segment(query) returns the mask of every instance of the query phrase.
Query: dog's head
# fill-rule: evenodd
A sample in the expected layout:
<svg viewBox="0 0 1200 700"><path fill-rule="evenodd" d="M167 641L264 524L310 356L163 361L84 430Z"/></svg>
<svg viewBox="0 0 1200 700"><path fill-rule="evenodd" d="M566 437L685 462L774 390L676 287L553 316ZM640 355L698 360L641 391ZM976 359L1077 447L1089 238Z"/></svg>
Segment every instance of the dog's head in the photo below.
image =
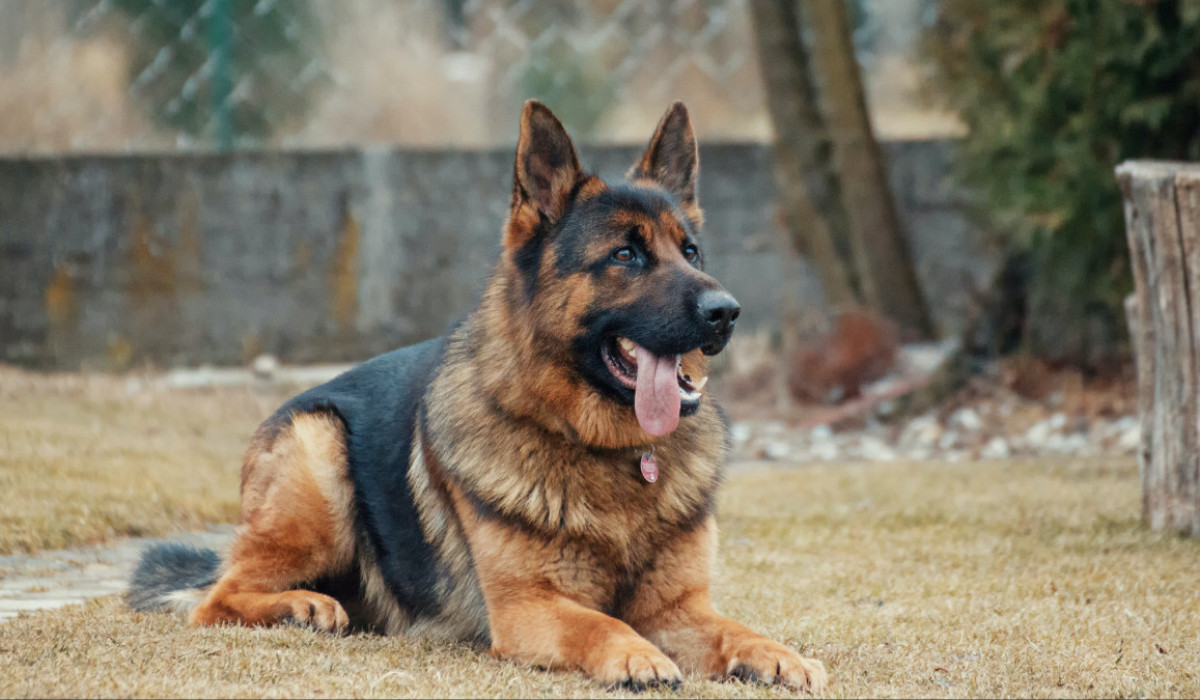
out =
<svg viewBox="0 0 1200 700"><path fill-rule="evenodd" d="M581 171L576 150L562 125L546 107L532 100L524 106L514 172L512 207L503 238L506 260L519 281L511 287L510 306L524 308L536 348L569 364L587 389L626 411L632 409L643 431L653 437L672 432L681 418L698 411L708 371L704 356L718 353L727 345L739 312L738 302L704 271L705 255L699 233L703 217L696 198L698 151L685 106L675 102L662 118L645 151L620 184L610 184Z"/></svg>

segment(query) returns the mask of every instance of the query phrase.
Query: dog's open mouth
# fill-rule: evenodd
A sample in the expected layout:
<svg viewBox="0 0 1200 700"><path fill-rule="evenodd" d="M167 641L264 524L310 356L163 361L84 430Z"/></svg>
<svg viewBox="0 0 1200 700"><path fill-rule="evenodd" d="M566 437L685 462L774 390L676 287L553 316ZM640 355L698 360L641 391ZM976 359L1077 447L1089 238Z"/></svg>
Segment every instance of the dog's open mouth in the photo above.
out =
<svg viewBox="0 0 1200 700"><path fill-rule="evenodd" d="M672 432L677 426L682 411L692 412L698 405L708 377L693 378L683 373L680 355L657 356L627 338L613 337L603 344L601 351L606 365L617 382L634 392L634 409L640 425L649 434L659 436Z"/></svg>

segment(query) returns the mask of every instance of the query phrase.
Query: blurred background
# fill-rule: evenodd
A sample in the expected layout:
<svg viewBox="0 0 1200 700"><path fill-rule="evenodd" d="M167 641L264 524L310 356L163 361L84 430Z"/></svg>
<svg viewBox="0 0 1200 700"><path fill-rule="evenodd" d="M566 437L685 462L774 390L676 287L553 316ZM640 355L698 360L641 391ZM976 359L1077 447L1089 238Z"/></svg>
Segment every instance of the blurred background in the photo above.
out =
<svg viewBox="0 0 1200 700"><path fill-rule="evenodd" d="M6 118L0 129L0 149L18 153L206 151L251 148L337 148L372 143L441 148L508 146L515 142L515 118L523 101L532 94L552 105L579 141L642 145L669 101L682 98L691 105L703 141L769 141L772 133L748 0L522 2L513 0L350 0L330 3L311 0L3 0L0 57L6 71L0 101ZM918 36L935 15L936 4L925 0L856 0L852 5L855 42L881 137L912 138L963 133L957 120L921 93L922 66L916 55Z"/></svg>
<svg viewBox="0 0 1200 700"><path fill-rule="evenodd" d="M709 392L729 416L731 476L721 504L723 597L780 639L830 662L840 695L1196 697L1197 543L1154 529L1186 519L1200 533L1200 411L1196 344L1197 228L1177 227L1200 185L1142 179L1127 211L1142 229L1136 262L1143 295L1126 315L1133 285L1116 164L1129 159L1200 161L1200 0L0 0L0 624L0 695L150 695L161 685L152 665L120 666L148 628L115 600L47 615L22 615L122 590L143 539L197 530L227 542L237 518L240 458L255 426L289 397L376 354L442 334L472 309L499 253L522 102L537 97L562 118L592 173L621 178L672 101L685 101L699 140L706 265L744 307L729 349L715 358ZM288 637L274 638L268 671L244 663L234 630L165 658L176 694L194 660L204 683L248 695L277 682ZM436 661L387 646L384 675L346 670L332 654L288 664L337 677L329 694L411 694ZM477 672L519 691L513 669ZM300 673L292 678L309 694L321 679Z"/></svg>
<svg viewBox="0 0 1200 700"><path fill-rule="evenodd" d="M440 333L469 310L494 260L507 203L520 104L533 96L553 108L580 144L586 167L613 177L625 171L670 101L687 102L702 146L701 203L707 214L711 268L746 308L734 353L719 363L725 393L771 407L843 405L886 377L908 380L883 392L919 408L945 401L981 375L1039 401L1058 390L1064 370L1074 387L1116 382L1108 412L1124 412L1131 362L1123 301L1131 289L1120 202L1111 168L1126 157L1197 159L1200 151L1200 5L1179 0L1055 0L998 4L976 0L572 0L551 3L522 0L0 0L0 361L31 368L105 371L310 363L350 362Z"/></svg>

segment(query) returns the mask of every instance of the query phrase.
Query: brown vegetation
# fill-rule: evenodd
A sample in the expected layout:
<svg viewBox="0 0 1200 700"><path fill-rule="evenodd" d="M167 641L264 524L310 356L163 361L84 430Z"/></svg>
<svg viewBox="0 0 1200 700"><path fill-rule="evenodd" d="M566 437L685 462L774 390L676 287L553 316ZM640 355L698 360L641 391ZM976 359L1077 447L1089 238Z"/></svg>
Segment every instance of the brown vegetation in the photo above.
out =
<svg viewBox="0 0 1200 700"><path fill-rule="evenodd" d="M830 332L810 341L802 342L792 355L788 370L789 389L796 400L838 403L859 396L864 385L882 378L891 370L895 362L900 336L894 322L870 313L861 311L848 311L837 316Z"/></svg>

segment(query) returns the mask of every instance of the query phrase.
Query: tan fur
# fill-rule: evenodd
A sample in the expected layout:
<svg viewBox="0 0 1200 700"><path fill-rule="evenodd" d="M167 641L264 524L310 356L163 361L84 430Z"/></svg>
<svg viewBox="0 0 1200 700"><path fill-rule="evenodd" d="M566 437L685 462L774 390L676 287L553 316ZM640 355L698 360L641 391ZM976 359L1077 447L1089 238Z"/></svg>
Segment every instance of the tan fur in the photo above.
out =
<svg viewBox="0 0 1200 700"><path fill-rule="evenodd" d="M642 430L631 407L604 397L581 376L570 354L574 342L585 338L580 319L598 304L671 304L667 275L561 274L554 264L552 244L543 249L536 294L530 295L515 256L573 203L600 195L608 186L580 171L574 148L558 121L542 106L530 102L523 112L511 210L503 235L504 250L477 310L450 339L416 418L407 474L419 525L437 560L436 604L416 618L394 599L365 534L358 531L343 425L325 414L300 414L266 423L254 438L244 464L238 533L225 572L190 617L193 624L232 622L270 626L290 619L333 631L346 629L350 618L337 600L293 587L357 567L366 625L387 633L453 639L489 639L497 656L553 668L581 669L605 684L677 684L684 672L718 677L731 674L820 692L826 679L823 667L715 612L707 589L717 541L713 502L725 456L725 429L717 408L707 399L671 433L654 439ZM680 205L661 217L615 211L605 230L623 235L637 225L661 268L695 288L720 288L682 256L686 217L697 227L695 143L685 109L677 104L669 110L631 176L649 186L669 189ZM682 356L682 371L697 379L707 375L707 358L697 349ZM647 483L638 467L642 454L651 449L660 469L657 482ZM583 254L604 261L617 238L600 239Z"/></svg>
<svg viewBox="0 0 1200 700"><path fill-rule="evenodd" d="M511 412L530 418L553 431L568 433L589 444L610 448L647 445L651 440L638 424L632 412L588 390L579 378L572 375L565 357L545 357L545 349L534 344L533 338L556 338L568 342L576 331L576 321L596 297L618 306L642 298L653 298L659 291L643 282L629 284L614 273L597 288L586 274L563 278L554 277L553 264L542 264L541 289L534 306L513 305L513 299L522 293L513 256L516 249L506 247L475 318L487 328L481 335L489 340L480 351L484 358L480 364L489 370L477 379ZM674 216L655 220L637 212L617 212L610 225L618 231L638 226L658 257L690 275L701 276L685 260L679 248L685 232ZM696 378L707 376L707 359L697 350L685 356L685 372ZM588 254L597 258L607 255L609 244L600 240ZM559 353L569 352L569 342L559 345ZM508 229L513 229L515 219L510 218ZM552 257L552 249L543 254ZM526 240L526 234L515 239Z"/></svg>
<svg viewBox="0 0 1200 700"><path fill-rule="evenodd" d="M607 184L600 178L592 176L587 178L585 182L580 187L576 195L576 201L585 201L593 198L608 188Z"/></svg>
<svg viewBox="0 0 1200 700"><path fill-rule="evenodd" d="M563 214L572 192L585 178L579 166L578 155L557 119L545 106L530 100L523 108L520 133L517 149L512 209L509 223L505 226L502 242L507 247L516 249L524 245L542 214L554 221ZM555 163L553 158L562 158L562 163ZM556 147L546 148L547 141Z"/></svg>
<svg viewBox="0 0 1200 700"><path fill-rule="evenodd" d="M777 681L796 688L822 688L828 678L821 662L801 657L792 649L761 636L743 625L718 614L713 607L708 593L709 575L716 552L717 528L711 516L701 527L675 540L659 554L654 570L646 574L629 607L626 618L635 629L674 658L685 671L716 677L736 672L768 683Z"/></svg>
<svg viewBox="0 0 1200 700"><path fill-rule="evenodd" d="M362 588L366 606L373 612L373 626L381 632L390 635L403 635L409 632L413 623L412 617L402 609L389 589L368 547L362 547L359 560L361 566Z"/></svg>
<svg viewBox="0 0 1200 700"><path fill-rule="evenodd" d="M543 666L581 669L606 683L673 683L680 678L679 668L712 676L732 674L819 691L826 681L823 666L714 612L707 588L717 538L710 500L718 482L724 431L710 401L669 435L653 440L642 431L631 411L599 396L569 371L569 342L541 346L532 339L550 337L569 341L576 321L595 298L617 305L629 297L654 299L655 289L617 275L560 279L543 271L534 310L513 312L519 279L512 246L508 244L473 320L471 357L455 355L455 343L429 393L434 399L418 432L426 439L424 468L448 498L472 553L496 654ZM609 227L620 232L636 225L661 262L690 274L692 269L682 256L683 227L673 216L654 220L628 212L614 214ZM660 468L659 481L650 485L639 477L639 453L652 445ZM657 143L669 118L678 120L677 111L666 117L636 169L655 175ZM697 350L684 357L684 371L698 377L707 374L706 360ZM699 217L690 188L695 172L681 193ZM600 241L587 253L598 258L613 244ZM518 202L509 226L523 215Z"/></svg>
<svg viewBox="0 0 1200 700"><path fill-rule="evenodd" d="M434 545L440 560L450 573L448 588L440 591L439 598L443 600L443 612L437 618L417 621L409 635L445 639L469 639L487 636L486 610L474 569L472 555L461 524L456 516L440 474L432 478L425 461L426 446L418 433L413 448L413 456L408 475L408 480L418 506L421 523L427 540Z"/></svg>
<svg viewBox="0 0 1200 700"><path fill-rule="evenodd" d="M242 496L237 533L225 573L189 618L194 625L237 621L257 625L273 625L289 618L325 629L342 630L349 624L346 612L330 597L307 591L287 591L289 587L324 574L341 572L351 563L354 553L352 490L347 477L342 427L325 415L308 414L297 417L277 435L271 435L269 426L259 430L246 457L242 472Z"/></svg>
<svg viewBox="0 0 1200 700"><path fill-rule="evenodd" d="M703 213L697 203L694 188L699 166L698 152L695 148L695 136L683 103L675 102L659 122L647 148L627 174L627 178L641 187L663 187L680 199L680 207L697 230L702 226L704 219ZM662 156L668 140L693 151L689 169L685 172L675 171L671 162Z"/></svg>
<svg viewBox="0 0 1200 700"><path fill-rule="evenodd" d="M455 509L465 524L488 605L493 654L551 668L582 669L605 684L675 682L680 679L678 666L624 623L597 610L616 582L603 561L585 545L573 544L566 537L540 538L482 519L457 488L449 486Z"/></svg>
<svg viewBox="0 0 1200 700"><path fill-rule="evenodd" d="M734 673L800 688L822 688L826 676L821 665L714 612L708 597L708 576L715 553L716 530L710 516L693 525L688 516L709 511L699 501L714 485L720 446L712 454L680 452L668 437L655 446L662 473L658 484L648 485L637 476L637 453L621 458L590 455L586 446L548 445L546 433L532 424L496 445L498 451L515 449L515 468L499 470L471 445L459 450L464 426L445 433L446 483L473 554L497 654L537 665L581 669L603 681L668 682L679 677L678 669L713 677ZM431 420L465 421L488 435L496 435L486 405L453 418L434 410ZM639 582L619 620L601 614L631 575ZM507 517L481 512L463 493L469 492ZM679 446L697 440L680 426ZM701 431L716 417L699 417ZM543 459L563 460L559 468Z"/></svg>

